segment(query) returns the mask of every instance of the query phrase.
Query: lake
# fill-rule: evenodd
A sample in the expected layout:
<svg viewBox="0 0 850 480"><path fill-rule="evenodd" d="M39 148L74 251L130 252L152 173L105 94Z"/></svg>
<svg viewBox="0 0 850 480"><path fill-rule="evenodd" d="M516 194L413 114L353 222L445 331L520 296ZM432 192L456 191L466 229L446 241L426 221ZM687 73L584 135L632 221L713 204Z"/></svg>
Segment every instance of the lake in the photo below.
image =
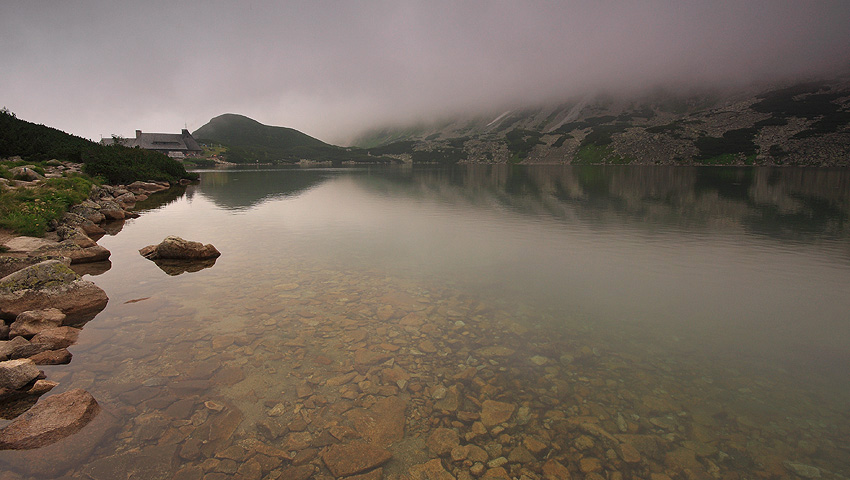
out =
<svg viewBox="0 0 850 480"><path fill-rule="evenodd" d="M60 382L54 393L84 387L117 419L98 446L61 466L72 476L98 479L133 470L141 478L331 478L371 471L369 478L401 479L407 473L436 475L445 470L457 478L546 478L631 479L849 477L850 469L850 169L514 166L451 167L251 168L201 171L201 183L155 196L139 207L141 214L98 242L112 252L111 268L89 273L110 298L109 306L83 328L70 365L44 367L48 379ZM223 254L212 266L173 270L140 257L137 249L160 242L168 234L215 245ZM37 478L50 478L62 472L36 463L22 468Z"/></svg>

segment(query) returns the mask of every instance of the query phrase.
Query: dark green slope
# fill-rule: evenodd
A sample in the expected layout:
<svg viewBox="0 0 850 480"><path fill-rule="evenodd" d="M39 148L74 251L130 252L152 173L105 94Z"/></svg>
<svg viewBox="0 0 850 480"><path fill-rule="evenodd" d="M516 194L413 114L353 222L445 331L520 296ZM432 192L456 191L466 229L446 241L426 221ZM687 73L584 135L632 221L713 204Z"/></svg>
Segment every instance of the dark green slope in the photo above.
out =
<svg viewBox="0 0 850 480"><path fill-rule="evenodd" d="M128 183L138 180L160 180L175 182L182 178L198 178L195 174L188 174L182 164L160 153L136 148L129 148L118 145L106 146L75 136L53 128L19 119L13 113L0 109L0 158L18 156L27 161L40 161L52 159L84 163L83 171L92 176L98 176L113 184Z"/></svg>
<svg viewBox="0 0 850 480"><path fill-rule="evenodd" d="M245 116L234 114L223 114L212 119L193 133L194 138L203 143L221 144L227 147L226 157L228 161L235 163L294 163L301 160L328 161L335 163L350 162L375 162L386 163L389 159L369 156L357 149L347 149L331 145L291 128L265 125Z"/></svg>
<svg viewBox="0 0 850 480"><path fill-rule="evenodd" d="M331 146L315 138L291 128L265 125L245 116L234 114L223 114L212 119L205 125L193 132L193 136L200 141L209 140L214 140L220 143L236 146L254 146L258 147L282 149L302 146L314 148L329 147Z"/></svg>

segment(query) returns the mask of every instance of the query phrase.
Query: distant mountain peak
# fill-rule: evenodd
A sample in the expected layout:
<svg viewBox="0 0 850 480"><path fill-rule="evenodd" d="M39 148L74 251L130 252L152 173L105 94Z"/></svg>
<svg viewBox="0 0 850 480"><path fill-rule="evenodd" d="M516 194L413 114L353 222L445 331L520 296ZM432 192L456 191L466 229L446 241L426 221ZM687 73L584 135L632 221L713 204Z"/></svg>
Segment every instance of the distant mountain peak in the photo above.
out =
<svg viewBox="0 0 850 480"><path fill-rule="evenodd" d="M265 125L244 115L230 113L226 113L213 118L191 134L200 142L205 143L219 144L226 147L225 158L232 163L296 163L302 161L314 161L338 163L347 161L385 163L390 159L371 157L326 143L292 128Z"/></svg>

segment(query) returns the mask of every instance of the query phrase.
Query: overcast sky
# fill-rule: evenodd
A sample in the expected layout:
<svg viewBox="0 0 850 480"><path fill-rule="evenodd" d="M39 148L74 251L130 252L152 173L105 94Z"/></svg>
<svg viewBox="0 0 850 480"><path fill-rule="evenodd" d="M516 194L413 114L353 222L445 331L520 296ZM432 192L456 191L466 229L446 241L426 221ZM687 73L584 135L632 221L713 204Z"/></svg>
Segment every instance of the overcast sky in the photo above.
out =
<svg viewBox="0 0 850 480"><path fill-rule="evenodd" d="M531 103L605 88L617 91L668 83L711 85L760 81L808 75L850 65L850 1L720 0L692 1L420 1L151 1L1 0L0 5L0 103L22 118L95 140L113 134L132 136L135 130L175 133L186 125L193 131L221 113L240 113L267 124L292 127L326 141L343 143L353 134L373 125L428 119L459 112L494 109L510 103Z"/></svg>

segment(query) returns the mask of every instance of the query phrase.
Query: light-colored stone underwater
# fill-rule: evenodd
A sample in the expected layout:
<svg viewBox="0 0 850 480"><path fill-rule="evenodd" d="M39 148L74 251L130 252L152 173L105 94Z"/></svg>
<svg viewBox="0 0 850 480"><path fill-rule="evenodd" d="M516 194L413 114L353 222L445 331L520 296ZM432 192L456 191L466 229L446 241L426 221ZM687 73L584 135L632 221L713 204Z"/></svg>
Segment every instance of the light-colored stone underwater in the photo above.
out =
<svg viewBox="0 0 850 480"><path fill-rule="evenodd" d="M3 478L334 478L363 473L363 478L525 478L652 479L843 478L850 476L850 414L848 402L850 260L847 173L760 173L744 180L743 201L723 189L742 189L740 175L707 183L691 170L602 170L473 168L452 170L204 172L202 183L169 203L125 224L121 232L98 242L112 251L112 269L90 278L109 293L110 305L83 328L70 365L43 367L58 392L84 387L115 417L114 426L91 453L67 459L11 452ZM212 268L170 277L136 251L170 234L215 245L223 254ZM350 450L365 442L374 450Z"/></svg>

